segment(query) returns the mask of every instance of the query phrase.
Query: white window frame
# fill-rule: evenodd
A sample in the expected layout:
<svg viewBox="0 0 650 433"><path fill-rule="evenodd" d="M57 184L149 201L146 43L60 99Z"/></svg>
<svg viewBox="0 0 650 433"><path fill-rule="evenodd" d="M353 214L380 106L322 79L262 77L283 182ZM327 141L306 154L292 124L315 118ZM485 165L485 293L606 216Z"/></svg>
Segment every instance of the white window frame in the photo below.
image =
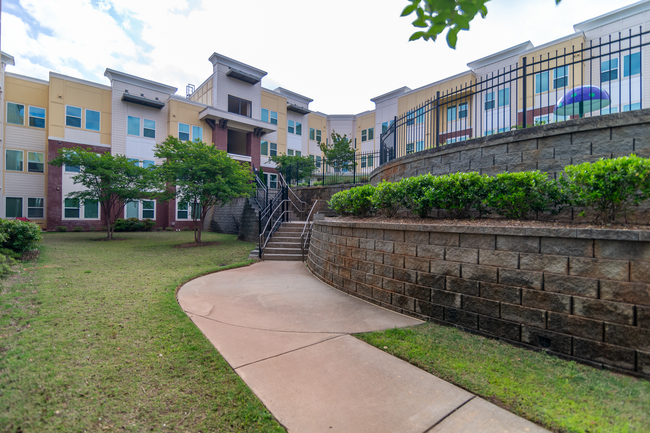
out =
<svg viewBox="0 0 650 433"><path fill-rule="evenodd" d="M45 198L43 197L27 197L27 218L30 219L34 219L38 220L45 219ZM30 213L30 209L41 209L42 211L42 216L38 217L34 216L30 216L29 211ZM42 200L42 206L40 207L29 206L29 201L30 199L34 200Z"/></svg>
<svg viewBox="0 0 650 433"><path fill-rule="evenodd" d="M266 184L268 188L277 189L278 180L278 176L277 173L264 173L266 178ZM275 186L271 186L271 182L275 182ZM275 180L272 180L272 176L274 176Z"/></svg>
<svg viewBox="0 0 650 433"><path fill-rule="evenodd" d="M192 141L196 141L197 137L196 138L195 133L197 129L200 130L201 134L200 141L203 141L203 127L194 125L191 125L192 139Z"/></svg>
<svg viewBox="0 0 650 433"><path fill-rule="evenodd" d="M269 142L269 155L270 157L277 156L278 149L277 148L277 143L275 143Z"/></svg>
<svg viewBox="0 0 650 433"><path fill-rule="evenodd" d="M368 140L367 137L367 130L365 129L361 131L361 141L364 142Z"/></svg>
<svg viewBox="0 0 650 433"><path fill-rule="evenodd" d="M149 219L155 222L157 211L156 213L157 204L156 200L135 200L128 202L125 206L124 210L124 214L125 218L132 218L127 216L127 207L129 203L138 203L138 214L137 218L140 220ZM144 217L144 213L145 211L144 206L144 202L154 202L153 209L154 215L152 218ZM148 211L152 209L147 209Z"/></svg>
<svg viewBox="0 0 650 433"><path fill-rule="evenodd" d="M183 201L178 198L176 200L176 206L175 220L178 221L193 221L192 214L192 209L191 209L194 205L194 203L186 203L186 208L184 209L180 209L179 206L182 202ZM179 210L182 211L186 211L187 213L187 218L179 218L178 215ZM200 203L197 203L196 206L200 206ZM196 219L199 220L199 218Z"/></svg>
<svg viewBox="0 0 650 433"><path fill-rule="evenodd" d="M151 139L155 139L156 127L156 120L146 119L143 118L142 137L145 138ZM153 128L148 128L145 126L147 121L148 122L153 122ZM150 136L145 135L145 131L153 131L153 137L148 137Z"/></svg>
<svg viewBox="0 0 650 433"><path fill-rule="evenodd" d="M190 141L191 139L191 125L178 122L178 138L180 141ZM186 126L188 127L187 132L183 131L181 131L181 125ZM185 140L182 138L181 137L181 133L186 134L187 134L187 139Z"/></svg>
<svg viewBox="0 0 650 433"><path fill-rule="evenodd" d="M91 131L100 132L101 130L101 111L89 109L85 109L84 129ZM88 111L99 114L98 125L98 129L93 129L88 127ZM128 128L128 123L127 126Z"/></svg>
<svg viewBox="0 0 650 433"><path fill-rule="evenodd" d="M80 107L69 105L65 105L65 127L67 127L81 129L83 128L83 109ZM68 108L74 108L79 109L79 117L71 115L68 114ZM78 118L79 120L79 126L69 125L68 122L68 117L76 119ZM127 129L128 127L128 122L127 124Z"/></svg>
<svg viewBox="0 0 650 433"><path fill-rule="evenodd" d="M25 126L26 119L28 118L28 112L26 112L27 105L22 103L7 101L5 105L6 110L5 119L6 123L10 125L16 125ZM11 104L24 107L23 108L23 116L22 123L18 124L18 123L9 122L8 119L8 114L9 112L8 105Z"/></svg>
<svg viewBox="0 0 650 433"><path fill-rule="evenodd" d="M316 129L316 141L320 143L322 139L322 131L320 129Z"/></svg>
<svg viewBox="0 0 650 433"><path fill-rule="evenodd" d="M293 134L295 134L295 121L288 119L287 122L287 129L288 133Z"/></svg>
<svg viewBox="0 0 650 433"><path fill-rule="evenodd" d="M468 117L468 103L466 102L462 103L461 102L458 106L458 119L463 119Z"/></svg>
<svg viewBox="0 0 650 433"><path fill-rule="evenodd" d="M484 110L487 111L494 109L496 105L495 96L495 92L493 91L491 92L486 93L484 106Z"/></svg>
<svg viewBox="0 0 650 433"><path fill-rule="evenodd" d="M315 141L315 133L316 129L314 128L309 128L309 140L314 141Z"/></svg>
<svg viewBox="0 0 650 433"><path fill-rule="evenodd" d="M142 118L135 116L128 116L127 114L127 125L126 123L127 128L126 129L127 135L141 137L142 135ZM137 135L129 133L129 118L138 119L138 133Z"/></svg>
<svg viewBox="0 0 650 433"><path fill-rule="evenodd" d="M302 134L302 124L300 122L296 122L295 133L297 135L301 136Z"/></svg>
<svg viewBox="0 0 650 433"><path fill-rule="evenodd" d="M28 174L29 173L37 173L44 174L45 172L45 153L43 152L27 151L27 163L26 165ZM29 166L30 162L37 164L41 164L44 166L43 167L42 171L36 171L30 170ZM37 154L42 155L42 161L30 161L30 154Z"/></svg>
<svg viewBox="0 0 650 433"><path fill-rule="evenodd" d="M499 89L497 93L497 107L505 107L510 105L510 88L508 87L504 89Z"/></svg>
<svg viewBox="0 0 650 433"><path fill-rule="evenodd" d="M81 220L94 221L98 221L102 219L101 211L101 207L99 201L97 201L97 210L98 218L85 218L85 208L86 204L79 201L79 207L78 205L79 213L79 217L65 217L65 209L77 209L72 207L65 207L65 200L78 200L70 198L63 197L62 210L62 220Z"/></svg>
<svg viewBox="0 0 650 433"><path fill-rule="evenodd" d="M5 148L5 171L12 172L25 172L25 152L24 150L7 148L6 150ZM19 170L8 169L7 166L7 160L8 162L7 153L8 151L19 152L22 154L21 163L22 168Z"/></svg>
<svg viewBox="0 0 650 433"><path fill-rule="evenodd" d="M294 156L294 150L292 149L287 149L287 155L290 156Z"/></svg>
<svg viewBox="0 0 650 433"><path fill-rule="evenodd" d="M447 109L447 122L452 122L457 120L457 114L458 110L456 105L452 105L454 106L449 106Z"/></svg>
<svg viewBox="0 0 650 433"><path fill-rule="evenodd" d="M24 212L25 202L24 197L6 196L4 202L5 218L20 218L24 217L25 213ZM17 216L7 216L7 199L20 199L20 216L16 217Z"/></svg>
<svg viewBox="0 0 650 433"><path fill-rule="evenodd" d="M27 126L30 127L40 129L46 129L47 126L46 121L46 114L47 110L44 108L36 106L33 106L29 105L27 111ZM32 108L39 109L44 111L43 117L36 116L32 116L31 111ZM43 121L43 125L42 127L38 126L35 126L31 125L31 119L32 117L36 119L42 119Z"/></svg>
<svg viewBox="0 0 650 433"><path fill-rule="evenodd" d="M278 123L278 113L274 111L270 111L269 116L269 123L277 125Z"/></svg>
<svg viewBox="0 0 650 433"><path fill-rule="evenodd" d="M600 83L610 83L619 79L620 71L620 60L618 56L614 56L606 60L601 60L600 67ZM608 74L607 80L603 80L603 74ZM608 63L608 69L604 70L603 69L605 63ZM616 73L614 77L612 77L612 72ZM615 63L615 67L612 67L614 63Z"/></svg>
<svg viewBox="0 0 650 433"><path fill-rule="evenodd" d="M561 89L569 86L569 64L564 66L559 66L553 70L553 90ZM565 80L564 85L558 85L558 80ZM558 75L559 71L563 71L561 70L565 71L563 75Z"/></svg>
<svg viewBox="0 0 650 433"><path fill-rule="evenodd" d="M372 128L368 128L368 141L373 140L374 140L374 127L370 127Z"/></svg>
<svg viewBox="0 0 650 433"><path fill-rule="evenodd" d="M550 87L549 78L549 71L544 71L537 74L536 72L533 85L534 87L534 94L540 94L548 92ZM537 85L538 79L540 83L539 92L537 86ZM543 87L546 86L546 88Z"/></svg>

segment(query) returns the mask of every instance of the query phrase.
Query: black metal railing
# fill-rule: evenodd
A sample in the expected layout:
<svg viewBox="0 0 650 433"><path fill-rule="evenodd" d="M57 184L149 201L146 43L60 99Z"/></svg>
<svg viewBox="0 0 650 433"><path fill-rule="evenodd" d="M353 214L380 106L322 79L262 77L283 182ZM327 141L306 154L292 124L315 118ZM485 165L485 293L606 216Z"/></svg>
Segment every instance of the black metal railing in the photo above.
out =
<svg viewBox="0 0 650 433"><path fill-rule="evenodd" d="M392 123L380 138L380 165L402 156L438 146L499 133L577 118L595 116L639 109L643 108L642 48L650 43L643 40L650 32L644 32L640 26L638 32L631 30L626 33L619 33L617 38L608 37L542 55L523 56L521 61L442 92L438 91L433 98L394 118Z"/></svg>

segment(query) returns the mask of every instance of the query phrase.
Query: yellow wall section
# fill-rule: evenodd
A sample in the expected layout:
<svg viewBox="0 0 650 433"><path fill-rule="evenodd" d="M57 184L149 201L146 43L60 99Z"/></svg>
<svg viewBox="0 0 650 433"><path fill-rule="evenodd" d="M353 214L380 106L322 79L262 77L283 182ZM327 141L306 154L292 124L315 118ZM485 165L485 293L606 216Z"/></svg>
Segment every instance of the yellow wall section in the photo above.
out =
<svg viewBox="0 0 650 433"><path fill-rule="evenodd" d="M375 112L357 118L357 137L360 142L361 136L361 131L365 129L374 128L375 126ZM375 134L378 132L374 130Z"/></svg>
<svg viewBox="0 0 650 433"><path fill-rule="evenodd" d="M278 154L286 153L287 141L287 102L286 98L271 92L262 89L261 96L261 107L270 111L274 111L278 113L277 138L278 150ZM262 136L262 141L268 141L263 138Z"/></svg>
<svg viewBox="0 0 650 433"><path fill-rule="evenodd" d="M25 104L25 126L28 125L28 110L27 106L33 106L46 109L46 124L48 115L48 100L49 86L45 84L41 84L17 78L5 76L5 88L4 103L11 102Z"/></svg>
<svg viewBox="0 0 650 433"><path fill-rule="evenodd" d="M426 102L436 97L438 90L442 96L446 94L474 84L477 81L475 75L471 72L467 72L467 73L459 77L447 80L441 83L413 92L398 99L398 118L410 110L416 108Z"/></svg>
<svg viewBox="0 0 650 433"><path fill-rule="evenodd" d="M199 120L198 116L200 111L201 111L205 108L175 100L169 100L169 112L168 133L178 138L178 123L188 124L191 126L199 126L203 128L203 141L209 144L212 144L212 130L206 122Z"/></svg>
<svg viewBox="0 0 650 433"><path fill-rule="evenodd" d="M193 101L201 103L207 105L212 106L212 87L213 89L212 79L209 79L200 86L190 97L189 99Z"/></svg>
<svg viewBox="0 0 650 433"><path fill-rule="evenodd" d="M112 121L111 116L112 108L111 91L106 89L101 88L59 78L50 76L50 90L49 94L50 106L49 128L48 135L56 137L64 137L65 121L65 106L69 105L82 108L82 129L85 129L85 109L100 111L101 115L100 136L100 143L106 145L111 145L111 135Z"/></svg>
<svg viewBox="0 0 650 433"><path fill-rule="evenodd" d="M322 135L321 137L324 142L326 138L330 138L327 135L328 131L327 130L327 118L311 112L308 116L308 120L307 133L309 133L309 128L320 129Z"/></svg>

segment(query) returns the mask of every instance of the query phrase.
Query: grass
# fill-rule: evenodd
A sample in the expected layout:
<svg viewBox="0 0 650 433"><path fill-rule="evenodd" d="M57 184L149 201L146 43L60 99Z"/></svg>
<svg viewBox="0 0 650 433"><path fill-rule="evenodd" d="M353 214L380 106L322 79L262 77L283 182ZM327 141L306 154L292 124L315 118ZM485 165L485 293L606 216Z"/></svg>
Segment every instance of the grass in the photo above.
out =
<svg viewBox="0 0 650 433"><path fill-rule="evenodd" d="M179 249L172 246L193 241L194 232L161 232L157 233L118 233L119 242L95 242L103 233L45 233L40 257L34 262L22 264L22 271L4 280L0 295L0 432L94 431L175 431L179 432L284 431L262 404L182 311L175 299L175 288L192 278L210 272L246 264L253 244L236 241L234 236L203 233L204 241L220 241L218 246Z"/></svg>
<svg viewBox="0 0 650 433"><path fill-rule="evenodd" d="M515 347L502 342L463 332L457 329L428 323L420 326L356 335L361 339L416 366L554 431L567 432L650 432L650 382L593 368L573 362L565 361L546 354Z"/></svg>

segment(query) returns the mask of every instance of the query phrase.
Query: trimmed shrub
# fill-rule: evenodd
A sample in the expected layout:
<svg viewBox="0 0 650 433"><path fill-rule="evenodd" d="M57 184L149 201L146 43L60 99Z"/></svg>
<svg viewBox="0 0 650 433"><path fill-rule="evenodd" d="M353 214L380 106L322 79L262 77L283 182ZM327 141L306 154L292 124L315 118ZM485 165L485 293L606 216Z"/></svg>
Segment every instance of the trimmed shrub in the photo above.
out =
<svg viewBox="0 0 650 433"><path fill-rule="evenodd" d="M75 226L72 231L75 232L80 232L84 231L82 227L80 226Z"/></svg>
<svg viewBox="0 0 650 433"><path fill-rule="evenodd" d="M352 210L351 199L351 190L345 190L334 194L328 202L329 208L333 210L337 213L341 215L352 215L351 208Z"/></svg>
<svg viewBox="0 0 650 433"><path fill-rule="evenodd" d="M41 240L41 230L39 226L32 222L23 221L15 219L0 219L0 231L4 236L2 243L2 248L8 248L18 253L22 253L28 251L37 249L38 244Z"/></svg>
<svg viewBox="0 0 650 433"><path fill-rule="evenodd" d="M67 232L68 230L66 226L57 226L55 230L58 232Z"/></svg>
<svg viewBox="0 0 650 433"><path fill-rule="evenodd" d="M8 248L0 248L0 254L6 256L11 259L16 260L20 260L22 256L22 253L16 252Z"/></svg>
<svg viewBox="0 0 650 433"><path fill-rule="evenodd" d="M168 231L175 231L175 228L173 227L166 227L165 230Z"/></svg>
<svg viewBox="0 0 650 433"><path fill-rule="evenodd" d="M181 228L181 231L189 231L192 229L188 226L185 226Z"/></svg>
<svg viewBox="0 0 650 433"><path fill-rule="evenodd" d="M432 208L448 211L453 218L469 218L472 212L476 212L480 218L488 212L487 207L484 203L488 195L489 191L488 187L489 181L488 177L475 172L469 173L457 173L441 176L435 178L431 188L426 191L425 198Z"/></svg>
<svg viewBox="0 0 650 433"><path fill-rule="evenodd" d="M138 218L134 218L124 219L118 218L115 223L114 232L140 231L150 231L156 223L150 219L139 220Z"/></svg>
<svg viewBox="0 0 650 433"><path fill-rule="evenodd" d="M402 200L402 189L400 184L388 182L384 180L380 184L376 186L372 198L372 205L376 211L380 211L390 218L395 216Z"/></svg>
<svg viewBox="0 0 650 433"><path fill-rule="evenodd" d="M432 208L432 203L426 198L426 193L434 184L436 178L428 173L417 177L405 178L398 182L401 193L401 204L407 209L416 215L422 218L426 218Z"/></svg>
<svg viewBox="0 0 650 433"><path fill-rule="evenodd" d="M485 185L489 193L484 201L485 204L499 214L508 218L519 219L526 219L530 212L549 212L556 214L561 208L555 207L566 203L566 198L556 181L549 179L546 173L535 171L533 172L503 173L493 178L485 178L490 179Z"/></svg>
<svg viewBox="0 0 650 433"><path fill-rule="evenodd" d="M638 204L650 198L650 159L632 155L613 159L602 159L593 163L586 163L565 167L565 176L559 180L570 197L570 203L576 206L592 208L596 213L596 221L603 223L615 222L618 216L622 215L627 223L627 214L630 206Z"/></svg>
<svg viewBox="0 0 650 433"><path fill-rule="evenodd" d="M375 211L372 200L376 188L369 184L350 189L350 202L351 208L350 213L356 216L365 216Z"/></svg>

